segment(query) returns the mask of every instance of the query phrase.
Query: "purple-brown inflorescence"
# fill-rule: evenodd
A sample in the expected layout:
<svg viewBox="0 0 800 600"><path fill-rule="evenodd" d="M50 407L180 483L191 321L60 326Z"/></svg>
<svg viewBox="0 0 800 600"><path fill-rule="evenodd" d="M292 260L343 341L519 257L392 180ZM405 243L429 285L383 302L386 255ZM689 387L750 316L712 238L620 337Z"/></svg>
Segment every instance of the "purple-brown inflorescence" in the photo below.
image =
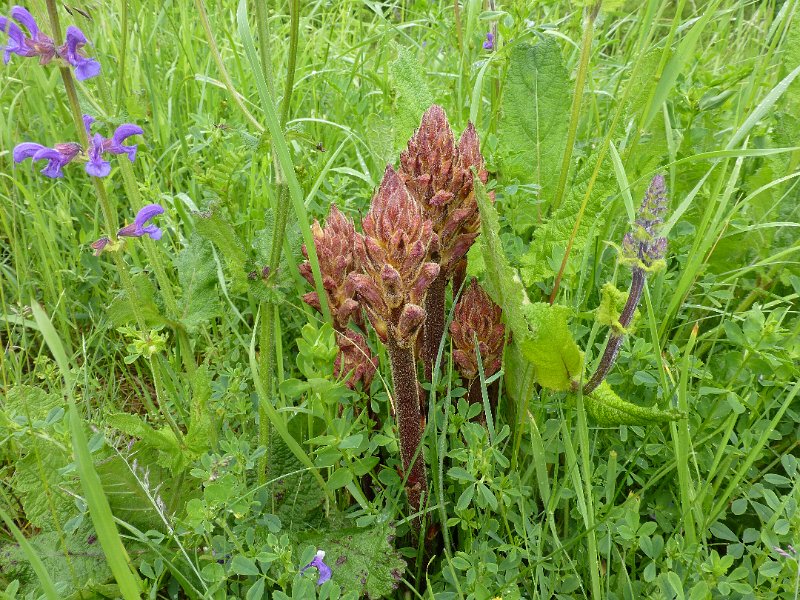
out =
<svg viewBox="0 0 800 600"><path fill-rule="evenodd" d="M641 298L647 274L655 271L662 267L667 248L667 238L659 236L668 202L664 176L659 174L652 179L643 201L638 210L632 230L624 235L622 249L622 260L631 266L632 278L627 300L618 320L620 328L610 332L605 350L596 370L584 386L583 393L588 394L595 390L605 378L612 368L621 347L626 331L632 320Z"/></svg>
<svg viewBox="0 0 800 600"><path fill-rule="evenodd" d="M337 378L348 375L344 385L351 389L355 389L356 385L360 382L363 390L368 391L377 368L377 359L372 353L363 335L349 329L337 335L337 343L339 351L334 364L334 374Z"/></svg>
<svg viewBox="0 0 800 600"><path fill-rule="evenodd" d="M335 329L341 332L345 331L351 318L362 328L364 324L359 304L355 297L355 291L347 277L357 269L355 250L356 235L354 225L335 205L331 205L324 228L316 220L312 226L312 232L319 261L321 275ZM314 287L314 282L310 263L306 260L299 267L300 273ZM303 300L317 310L321 311L320 301L316 291L304 295ZM303 246L302 253L308 259L307 249Z"/></svg>
<svg viewBox="0 0 800 600"><path fill-rule="evenodd" d="M373 198L370 210L362 220L363 235L357 236L356 251L362 273L351 273L350 279L378 336L386 344L390 359L394 392L394 407L398 425L401 458L406 480L408 500L413 510L419 513L427 486L424 460L420 446L422 434L419 395L414 352L416 338L425 320L426 313L423 307L428 289L439 274L440 266L427 258L436 250L437 239L431 221L424 216L422 207L413 200L403 181L391 166L387 166L378 191ZM413 521L420 527L421 519Z"/></svg>
<svg viewBox="0 0 800 600"><path fill-rule="evenodd" d="M501 365L505 338L505 328L501 321L501 308L495 304L473 278L470 284L455 307L453 320L450 325L453 347L453 359L460 374L468 384L469 394L468 398L470 403L482 401L479 376L478 359L476 352L476 340L483 366L484 376L488 378L499 370Z"/></svg>
<svg viewBox="0 0 800 600"><path fill-rule="evenodd" d="M401 155L400 173L412 196L423 209L425 216L431 220L434 232L438 237L439 245L429 257L441 266L440 274L432 285L426 303L427 319L425 325L423 356L427 378L431 377L432 369L444 331L445 287L457 270L479 233L480 217L475 197L472 171L473 166L482 182L486 183L487 175L474 126L470 122L456 145L445 111L434 104L423 116L420 126Z"/></svg>

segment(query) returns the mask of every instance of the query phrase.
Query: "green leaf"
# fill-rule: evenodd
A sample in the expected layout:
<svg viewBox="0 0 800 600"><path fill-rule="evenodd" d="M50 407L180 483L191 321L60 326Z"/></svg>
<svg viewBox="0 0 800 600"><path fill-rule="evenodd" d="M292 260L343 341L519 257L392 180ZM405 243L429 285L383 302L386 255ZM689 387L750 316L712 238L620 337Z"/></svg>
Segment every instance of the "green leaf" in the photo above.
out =
<svg viewBox="0 0 800 600"><path fill-rule="evenodd" d="M30 594L35 597L54 586L58 591L57 598L66 598L76 593L85 592L81 597L90 598L104 597L94 594L93 590L110 579L111 572L107 564L102 550L91 530L85 527L74 534L62 537L56 532L44 532L27 539L28 550L14 544L5 545L0 552L0 568L5 579L18 579L20 583L20 598ZM48 580L42 580L35 569L35 563L31 563L31 553L38 558L48 576ZM120 597L118 592L114 597Z"/></svg>
<svg viewBox="0 0 800 600"><path fill-rule="evenodd" d="M653 407L644 407L626 401L619 397L606 382L602 382L591 394L584 396L584 401L587 412L599 425L610 427L622 425L644 425L674 421L684 417L680 411L671 408L664 410Z"/></svg>
<svg viewBox="0 0 800 600"><path fill-rule="evenodd" d="M23 507L27 520L38 529L52 530L66 521L75 514L76 510L73 498L64 488L64 479L59 472L71 462L71 458L61 446L44 437L31 437L25 440L25 446L29 450L24 457L16 461L14 474L11 480L11 484Z"/></svg>
<svg viewBox="0 0 800 600"><path fill-rule="evenodd" d="M406 569L406 563L394 549L391 542L394 538L394 528L386 523L369 528L333 528L328 531L315 535L308 532L302 532L300 540L305 544L311 544L326 553L324 561L332 569L332 581L347 590L358 590L360 597L375 599L386 597L393 593Z"/></svg>
<svg viewBox="0 0 800 600"><path fill-rule="evenodd" d="M577 173L571 185L570 190L565 200L545 223L534 231L533 239L526 254L520 258L520 272L525 285L530 286L554 276L573 231L577 214L588 187L595 163L591 157L586 166ZM578 264L594 221L600 219L608 204L608 199L617 189L611 165L604 163L591 189L584 216L574 237L570 259Z"/></svg>
<svg viewBox="0 0 800 600"><path fill-rule="evenodd" d="M145 325L152 328L169 323L163 315L155 299L155 288L146 273L140 273L131 277L134 297L132 302L125 291L120 291L108 307L106 314L114 325L118 327L135 322L138 314L143 320Z"/></svg>
<svg viewBox="0 0 800 600"><path fill-rule="evenodd" d="M184 440L186 447L196 456L200 456L216 444L216 432L208 408L208 401L211 396L211 384L207 366L203 365L196 370L192 380L192 394L190 410L190 421L187 433Z"/></svg>
<svg viewBox="0 0 800 600"><path fill-rule="evenodd" d="M323 516L322 509L325 499L325 493L307 468L297 457L279 436L271 435L268 479L273 482L270 488L272 496L271 510L288 529L311 526L320 522Z"/></svg>
<svg viewBox="0 0 800 600"><path fill-rule="evenodd" d="M500 226L498 214L483 184L475 177L475 191L481 217L481 233L479 240L485 267L483 286L492 299L502 308L504 317L514 335L525 339L530 335L523 312L523 305L527 300L523 286L505 255L499 235Z"/></svg>
<svg viewBox="0 0 800 600"><path fill-rule="evenodd" d="M173 431L168 426L157 430L136 415L124 413L116 413L108 416L106 421L108 425L115 428L132 437L141 439L144 446L159 451L158 464L176 471L183 469L187 465L187 460Z"/></svg>
<svg viewBox="0 0 800 600"><path fill-rule="evenodd" d="M230 566L232 572L238 575L251 576L256 576L260 574L260 572L257 566L253 560L245 556L236 554L233 558Z"/></svg>
<svg viewBox="0 0 800 600"><path fill-rule="evenodd" d="M411 50L396 44L397 58L390 66L391 79L395 95L393 107L393 114L395 150L405 148L408 140L419 126L423 113L434 103L434 99L423 76L424 70Z"/></svg>
<svg viewBox="0 0 800 600"><path fill-rule="evenodd" d="M516 179L523 183L535 183L541 186L540 197L548 203L552 201L557 183L557 178L564 146L566 142L572 91L567 71L564 67L558 42L554 39L549 38L534 45L522 43L514 46L509 57L509 66L503 93L498 135L503 153L500 158L500 174L505 179Z"/></svg>
<svg viewBox="0 0 800 600"><path fill-rule="evenodd" d="M203 323L212 319L219 314L219 293L216 285L217 281L216 267L210 242L196 234L191 236L188 245L181 251L176 260L176 266L178 273L178 277L182 291L179 319L189 332L193 332Z"/></svg>
<svg viewBox="0 0 800 600"><path fill-rule="evenodd" d="M571 313L569 308L558 305L550 305L546 303L534 303L526 306L525 312L532 335L517 341L524 357L534 365L536 380L542 386L553 390L566 391L574 388L580 380L583 368L583 357L568 328L568 318Z"/></svg>
<svg viewBox="0 0 800 600"><path fill-rule="evenodd" d="M194 213L196 231L204 238L213 243L223 256L229 273L232 279L234 291L241 292L247 288L247 251L229 221L225 218L218 206L213 206L207 211Z"/></svg>

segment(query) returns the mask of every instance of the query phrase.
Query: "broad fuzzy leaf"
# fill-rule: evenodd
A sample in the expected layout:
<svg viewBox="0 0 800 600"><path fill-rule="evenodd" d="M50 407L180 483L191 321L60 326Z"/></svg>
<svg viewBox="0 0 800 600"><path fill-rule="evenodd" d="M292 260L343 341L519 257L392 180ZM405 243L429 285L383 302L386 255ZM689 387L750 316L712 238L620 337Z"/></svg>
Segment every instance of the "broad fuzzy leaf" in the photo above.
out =
<svg viewBox="0 0 800 600"><path fill-rule="evenodd" d="M548 203L553 200L566 140L572 91L568 74L563 64L560 48L555 39L549 38L534 45L520 44L514 46L509 59L509 67L504 89L498 135L503 153L500 158L500 174L504 180L515 179L522 183L535 183L541 186L541 198Z"/></svg>
<svg viewBox="0 0 800 600"><path fill-rule="evenodd" d="M625 401L615 393L608 383L604 381L590 394L584 397L585 408L590 417L600 425L610 427L622 425L646 425L654 423L660 423L678 420L684 416L680 411L671 408L664 410L653 407L644 407Z"/></svg>
<svg viewBox="0 0 800 600"><path fill-rule="evenodd" d="M575 177L566 199L545 224L536 229L527 253L521 259L521 275L526 285L532 285L554 276L572 233L577 215L587 189L596 161L591 157L585 166ZM575 236L570 259L574 263L579 263L591 229L593 222L601 216L607 206L610 196L616 191L615 180L610 164L607 160L603 165L592 187L584 214ZM557 256L557 261L550 260Z"/></svg>
<svg viewBox="0 0 800 600"><path fill-rule="evenodd" d="M397 58L391 65L390 70L392 82L395 93L393 114L394 118L394 129L395 149L399 150L405 147L406 143L413 133L419 126L423 112L435 102L423 75L425 71L411 50L397 45Z"/></svg>
<svg viewBox="0 0 800 600"><path fill-rule="evenodd" d="M239 293L247 288L247 251L229 221L224 217L219 207L213 206L207 211L195 213L195 226L198 233L206 239L212 242L222 255L232 280L234 288Z"/></svg>
<svg viewBox="0 0 800 600"><path fill-rule="evenodd" d="M574 389L580 380L583 368L583 357L568 328L568 318L572 312L567 307L543 303L528 304L525 312L533 336L517 341L524 357L533 364L536 370L536 380L542 386L553 390L566 391Z"/></svg>
<svg viewBox="0 0 800 600"><path fill-rule="evenodd" d="M271 512L278 516L286 529L295 529L318 525L322 518L322 506L325 500L325 494L314 477L287 446L279 436L273 434L270 445L268 478L275 483L271 484L272 500Z"/></svg>
<svg viewBox="0 0 800 600"><path fill-rule="evenodd" d="M339 584L344 590L359 590L362 598L378 599L390 595L398 586L406 568L406 563L393 548L394 528L386 523L366 529L354 528L336 528L319 534L307 535L303 532L301 542L315 546L326 553L324 562L332 569L332 581Z"/></svg>
<svg viewBox="0 0 800 600"><path fill-rule="evenodd" d="M191 237L187 246L181 251L176 260L179 281L182 291L179 319L189 332L193 332L203 323L214 318L219 312L219 295L216 285L217 279L216 270L211 243L196 234Z"/></svg>
<svg viewBox="0 0 800 600"><path fill-rule="evenodd" d="M120 291L111 303L107 310L107 316L115 326L122 326L136 321L138 314L144 321L147 327L157 327L168 323L157 303L155 298L156 294L153 284L146 273L140 273L132 277L133 286L135 297L132 302L125 291Z"/></svg>
<svg viewBox="0 0 800 600"><path fill-rule="evenodd" d="M178 471L185 467L187 460L174 433L167 426L157 430L137 416L131 414L120 413L110 415L106 421L108 425L115 428L132 437L141 439L144 446L159 451L158 463L165 467Z"/></svg>
<svg viewBox="0 0 800 600"><path fill-rule="evenodd" d="M64 488L65 480L59 472L71 462L71 456L60 446L51 441L38 437L26 438L25 445L28 451L23 458L17 460L11 483L15 493L19 497L27 519L35 527L45 530L53 530L57 524L63 524L77 512L73 498Z"/></svg>

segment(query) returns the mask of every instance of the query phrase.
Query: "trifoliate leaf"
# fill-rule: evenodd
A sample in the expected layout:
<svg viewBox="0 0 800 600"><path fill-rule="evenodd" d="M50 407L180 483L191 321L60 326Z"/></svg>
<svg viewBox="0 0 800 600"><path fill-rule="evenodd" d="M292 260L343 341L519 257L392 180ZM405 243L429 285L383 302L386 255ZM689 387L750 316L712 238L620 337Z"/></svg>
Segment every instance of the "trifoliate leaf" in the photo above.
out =
<svg viewBox="0 0 800 600"><path fill-rule="evenodd" d="M499 235L500 228L498 214L483 184L475 177L475 191L481 217L481 234L479 238L481 252L485 266L483 286L494 302L502 308L504 318L514 335L521 339L529 337L530 333L523 312L523 305L527 300L523 286L506 257Z"/></svg>
<svg viewBox="0 0 800 600"><path fill-rule="evenodd" d="M625 401L615 393L608 383L604 381L590 394L584 396L584 402L588 414L598 425L611 427L622 425L644 425L674 421L684 417L683 413L675 409L662 410L655 407L644 407Z"/></svg>
<svg viewBox="0 0 800 600"><path fill-rule="evenodd" d="M527 338L516 340L525 358L533 364L536 370L536 380L541 386L558 391L567 391L574 388L580 381L583 368L583 357L568 328L568 318L571 312L567 307L545 303L526 304L525 311L531 336Z"/></svg>
<svg viewBox="0 0 800 600"><path fill-rule="evenodd" d="M541 186L540 198L549 204L554 196L566 140L572 91L568 74L563 64L560 48L556 40L549 38L534 45L522 43L514 46L509 57L509 67L504 89L498 135L503 153L500 157L500 173L503 180L515 179L525 184L534 183Z"/></svg>
<svg viewBox="0 0 800 600"><path fill-rule="evenodd" d="M219 295L217 287L217 280L216 267L210 242L195 234L190 239L186 248L180 252L176 260L176 264L182 295L179 305L179 313L178 318L189 332L193 332L202 324L216 317L219 313Z"/></svg>

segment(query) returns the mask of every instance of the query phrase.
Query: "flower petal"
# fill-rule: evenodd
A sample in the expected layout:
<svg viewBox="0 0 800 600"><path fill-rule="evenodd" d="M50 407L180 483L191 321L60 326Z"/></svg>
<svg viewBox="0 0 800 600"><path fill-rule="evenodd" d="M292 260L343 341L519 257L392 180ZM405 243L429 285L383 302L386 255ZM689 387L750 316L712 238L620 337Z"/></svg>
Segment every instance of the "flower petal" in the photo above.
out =
<svg viewBox="0 0 800 600"><path fill-rule="evenodd" d="M92 124L97 120L90 115L84 114L82 117L87 136L91 137L91 128Z"/></svg>
<svg viewBox="0 0 800 600"><path fill-rule="evenodd" d="M10 12L10 16L25 27L29 32L31 37L35 36L39 33L39 29L35 19L26 9L20 6L13 6Z"/></svg>
<svg viewBox="0 0 800 600"><path fill-rule="evenodd" d="M90 144L88 155L88 162L86 166L86 172L90 175L97 177L106 177L110 172L111 168L109 162L104 160L102 156L104 138L99 134L96 133Z"/></svg>
<svg viewBox="0 0 800 600"><path fill-rule="evenodd" d="M158 227L154 225L147 225L141 229L143 234L149 235L150 238L154 240L160 240L162 236L162 230Z"/></svg>
<svg viewBox="0 0 800 600"><path fill-rule="evenodd" d="M7 45L2 48L4 51L4 63L7 64L10 60L11 54L17 54L23 56L28 56L31 54L29 49L25 46L25 36L21 29L14 23L5 17L0 16L0 31L7 34L9 40Z"/></svg>
<svg viewBox="0 0 800 600"><path fill-rule="evenodd" d="M164 208L158 204L151 204L144 207L138 211L134 221L135 226L139 229L142 229L145 223L157 215L164 213Z"/></svg>
<svg viewBox="0 0 800 600"><path fill-rule="evenodd" d="M101 66L99 62L94 59L80 57L75 66L75 76L77 80L82 81L95 77L101 72Z"/></svg>
<svg viewBox="0 0 800 600"><path fill-rule="evenodd" d="M40 151L47 148L45 146L35 143L20 143L13 149L13 158L15 163L18 163L28 158L31 158Z"/></svg>
<svg viewBox="0 0 800 600"><path fill-rule="evenodd" d="M118 127L115 131L111 139L107 141L106 150L114 154L121 154L126 153L130 161L134 162L137 148L136 144L128 146L121 143L130 137L136 135L142 135L143 131L141 127L133 124L126 123Z"/></svg>

